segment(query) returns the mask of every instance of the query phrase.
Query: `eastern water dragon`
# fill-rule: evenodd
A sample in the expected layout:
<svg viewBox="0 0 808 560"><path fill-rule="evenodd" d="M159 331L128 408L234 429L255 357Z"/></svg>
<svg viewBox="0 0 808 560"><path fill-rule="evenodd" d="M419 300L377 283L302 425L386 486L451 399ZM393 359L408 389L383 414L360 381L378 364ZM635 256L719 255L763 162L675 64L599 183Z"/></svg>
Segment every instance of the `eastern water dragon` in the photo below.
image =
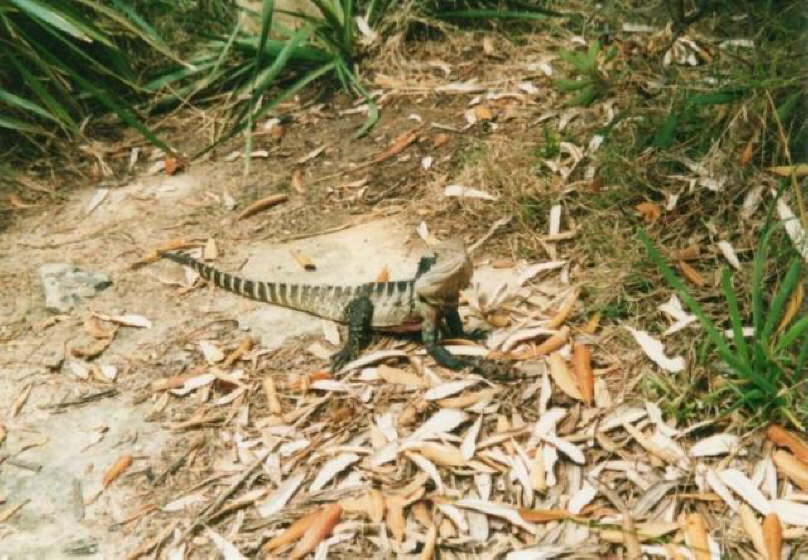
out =
<svg viewBox="0 0 808 560"><path fill-rule="evenodd" d="M449 239L438 244L420 259L415 277L410 280L366 283L348 286L280 283L244 279L219 270L182 253L162 253L160 256L190 267L219 288L259 301L308 313L348 325L348 337L344 347L331 357L331 368L335 371L357 357L371 341L373 331L392 332L421 332L423 344L430 355L441 365L455 370L478 365L478 361L463 359L454 355L438 344L442 335L453 338L464 337L463 327L458 311L459 292L469 285L474 270L462 239Z"/></svg>

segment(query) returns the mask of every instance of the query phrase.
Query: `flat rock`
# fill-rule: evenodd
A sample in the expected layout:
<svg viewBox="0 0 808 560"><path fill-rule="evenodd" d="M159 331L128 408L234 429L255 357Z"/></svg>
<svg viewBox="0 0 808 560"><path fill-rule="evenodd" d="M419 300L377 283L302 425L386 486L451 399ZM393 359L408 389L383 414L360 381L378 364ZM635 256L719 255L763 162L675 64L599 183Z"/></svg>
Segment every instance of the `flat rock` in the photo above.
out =
<svg viewBox="0 0 808 560"><path fill-rule="evenodd" d="M112 284L109 276L101 272L88 271L67 263L46 263L40 267L39 272L45 296L45 304L47 309L55 313L67 313L76 305L84 299L92 297Z"/></svg>

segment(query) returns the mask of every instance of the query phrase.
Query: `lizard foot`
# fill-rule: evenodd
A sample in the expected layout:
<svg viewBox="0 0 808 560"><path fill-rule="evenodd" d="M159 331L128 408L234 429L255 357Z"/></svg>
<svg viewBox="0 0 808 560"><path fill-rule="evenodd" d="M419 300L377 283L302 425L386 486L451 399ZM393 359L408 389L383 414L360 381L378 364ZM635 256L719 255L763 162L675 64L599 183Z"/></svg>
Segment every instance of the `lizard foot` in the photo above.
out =
<svg viewBox="0 0 808 560"><path fill-rule="evenodd" d="M357 353L353 352L352 349L347 348L343 348L330 356L330 368L332 372L337 372L344 366L353 360L357 357Z"/></svg>

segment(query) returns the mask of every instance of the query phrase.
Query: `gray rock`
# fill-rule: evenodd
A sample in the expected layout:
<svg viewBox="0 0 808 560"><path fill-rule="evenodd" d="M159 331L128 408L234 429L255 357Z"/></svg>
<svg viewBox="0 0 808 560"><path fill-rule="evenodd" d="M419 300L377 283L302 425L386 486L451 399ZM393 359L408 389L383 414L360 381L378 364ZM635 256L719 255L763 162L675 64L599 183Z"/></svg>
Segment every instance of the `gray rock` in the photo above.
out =
<svg viewBox="0 0 808 560"><path fill-rule="evenodd" d="M83 299L93 297L98 293L112 284L109 276L104 273L83 270L73 265L65 263L46 263L40 267L39 272L45 295L46 308L55 313L67 313Z"/></svg>

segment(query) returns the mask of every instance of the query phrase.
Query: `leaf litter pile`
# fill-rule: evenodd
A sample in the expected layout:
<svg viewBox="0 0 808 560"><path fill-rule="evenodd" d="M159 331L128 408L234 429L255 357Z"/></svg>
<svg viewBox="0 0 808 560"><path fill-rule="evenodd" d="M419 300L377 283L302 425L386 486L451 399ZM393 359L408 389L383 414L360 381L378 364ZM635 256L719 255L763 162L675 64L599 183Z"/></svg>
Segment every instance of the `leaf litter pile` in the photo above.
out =
<svg viewBox="0 0 808 560"><path fill-rule="evenodd" d="M341 344L339 328L323 321L323 337L304 348L265 349L249 338L232 338L231 330L208 328L188 336L177 375L151 380L147 391L154 418L169 418L164 426L187 437L149 480L126 478L139 492L140 503L116 524L148 536L128 557L204 558L214 550L225 559L330 557L479 558L648 558L692 559L800 557L808 540L808 441L779 424L740 436L722 418L679 426L657 403L637 401L632 390L650 367L672 374L686 369L687 361L662 340L697 322L674 294L658 308L669 319L660 338L627 323L619 325L643 353L611 352L612 331L602 327L598 314L583 318L579 268L559 255L557 244L578 234L558 203L550 208L547 233L536 238L551 260L530 264L477 258L475 265L511 271L513 280L486 291L477 284L463 294L461 311L467 328L483 327L491 331L485 342L447 341L454 354L497 360L506 374L488 377L437 367L418 344L387 339L335 374L314 368L298 374L301 353L323 362ZM333 175L340 178L384 164L409 162L413 150L432 150L416 160L421 171L432 174L443 201L462 201L464 210L495 203L504 197L473 172L454 177L441 173L448 158L438 151L456 136L484 129L495 132L556 94L540 85L556 74L555 57L525 51L518 76L483 82L458 78L453 67L437 59L427 64L443 74L375 75L381 102L411 95L470 96L451 126L410 114L416 123L356 166ZM92 360L103 354L121 328L151 328L152 322L143 316L94 313L83 324L87 342L72 348L68 367L76 378L114 383L118 369ZM604 136L578 131L582 139L560 141L557 154L541 161L557 189L602 188L596 164ZM688 172L670 179L686 186L666 194L664 203L641 202L633 210L650 226L676 210L680 198L697 191L720 192L731 179L718 173L721 150L715 149L702 162L682 161ZM551 124L559 134L576 125L592 131L611 123L620 108L613 99L588 108L542 109L532 124ZM124 451L102 474L91 502L138 466L138 458ZM267 194L236 212L232 223L244 223L296 195ZM666 64L697 65L704 51L684 35L672 45ZM692 264L700 248L670 251L683 277L699 288L710 282ZM290 183L299 195L307 189L303 166L332 151L332 145L322 145L296 160ZM743 202L744 217L753 215L772 182L762 174ZM359 201L370 185L368 175L331 190L346 202ZM216 261L218 249L212 238L206 243L178 241L160 246L160 250L200 248L205 259ZM741 268L733 244L721 240L714 249L735 269ZM10 408L12 417L23 407L32 387L29 383ZM298 252L291 256L306 270L317 267L308 256ZM0 511L0 523L14 515L22 505L13 504ZM416 231L427 244L435 240L423 222ZM181 293L191 290L198 277L191 273L180 286ZM159 258L156 250L134 265L147 265ZM794 214L785 203L777 208L780 219ZM475 246L480 245L508 220L502 219ZM587 43L574 36L567 47L579 48ZM805 232L788 232L795 241ZM388 280L385 268L376 281Z"/></svg>
<svg viewBox="0 0 808 560"><path fill-rule="evenodd" d="M383 556L394 553L411 557L600 558L623 551L627 557L718 558L723 550L747 557L779 558L781 550L808 539L808 444L781 426L771 425L763 441L758 434L740 438L706 422L676 427L653 402L638 404L626 399L628 380L624 363L597 350L600 336L597 318L580 325L570 324L580 291L565 281L564 260L516 267L514 280L485 293L477 283L463 294L465 323L495 326L484 345L452 340L447 344L456 355L495 357L509 374L496 380L438 367L415 342L396 341L387 349L369 351L335 375L322 369L299 375L267 368L269 353L251 340L200 338L189 343L187 375L154 380L151 384L156 411L170 403L187 411L168 424L169 429L196 433L174 463L156 477L156 484L184 488L132 513L127 524L144 517L164 528L132 554L132 558L161 550L167 558L195 557L193 551L213 546L227 559L254 557L277 558ZM661 342L643 331L630 331L649 358L664 368L678 368L678 360L666 357ZM334 323L323 322L323 340L308 345L308 352L323 359L341 342ZM132 464L132 456L124 455L103 475L105 489ZM143 327L143 319L99 316L100 320ZM511 262L492 262L493 267L514 267Z"/></svg>

